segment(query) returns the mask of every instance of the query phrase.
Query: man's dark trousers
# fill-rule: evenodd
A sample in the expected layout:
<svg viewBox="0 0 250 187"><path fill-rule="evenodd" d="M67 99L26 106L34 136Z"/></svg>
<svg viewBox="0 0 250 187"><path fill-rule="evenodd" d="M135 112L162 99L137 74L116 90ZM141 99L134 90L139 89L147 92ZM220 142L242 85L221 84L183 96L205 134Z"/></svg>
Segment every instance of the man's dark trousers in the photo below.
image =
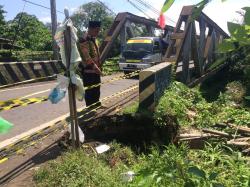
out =
<svg viewBox="0 0 250 187"><path fill-rule="evenodd" d="M95 103L98 105L100 105L100 103L97 103L99 101L100 97L100 84L98 87L90 88L92 89L87 89L85 92L85 98L86 106L89 106ZM99 74L93 73L83 73L83 79L84 87L87 87L101 83L101 78Z"/></svg>

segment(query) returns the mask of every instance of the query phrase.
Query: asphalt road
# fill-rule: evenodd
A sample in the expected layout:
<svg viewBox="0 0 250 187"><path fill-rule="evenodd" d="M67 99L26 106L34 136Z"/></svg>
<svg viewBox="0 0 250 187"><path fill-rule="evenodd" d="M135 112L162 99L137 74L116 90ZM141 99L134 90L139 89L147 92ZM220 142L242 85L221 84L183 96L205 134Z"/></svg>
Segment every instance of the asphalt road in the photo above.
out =
<svg viewBox="0 0 250 187"><path fill-rule="evenodd" d="M52 104L48 101L36 104L33 104L26 106L17 107L7 111L0 112L0 116L15 125L14 126L9 133L4 135L0 134L0 141L2 141L14 137L31 129L39 126L43 124L51 121L59 117L68 113L69 110L68 100L66 96L64 100L57 104ZM37 83L28 84L0 90L0 101L5 101L10 99L21 98L31 98L44 96L48 96L51 89L55 87L57 81L51 81L47 82ZM101 85L101 98L111 95L117 92L125 89L137 83L139 81L136 79L125 79L106 84ZM106 76L102 78L102 81L108 80L119 75L114 75L110 76ZM85 106L85 101L81 102L77 101L77 107L80 108Z"/></svg>

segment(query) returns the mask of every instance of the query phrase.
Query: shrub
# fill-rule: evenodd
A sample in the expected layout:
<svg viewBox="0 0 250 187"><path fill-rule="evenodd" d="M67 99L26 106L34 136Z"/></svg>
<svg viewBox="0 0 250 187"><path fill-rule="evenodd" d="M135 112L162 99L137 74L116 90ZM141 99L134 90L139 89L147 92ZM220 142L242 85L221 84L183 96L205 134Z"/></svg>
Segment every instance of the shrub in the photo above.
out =
<svg viewBox="0 0 250 187"><path fill-rule="evenodd" d="M3 62L23 61L36 61L45 60L49 60L53 59L53 52L51 51L30 51L26 50L20 51L12 51L12 53L8 50L0 50L0 61Z"/></svg>

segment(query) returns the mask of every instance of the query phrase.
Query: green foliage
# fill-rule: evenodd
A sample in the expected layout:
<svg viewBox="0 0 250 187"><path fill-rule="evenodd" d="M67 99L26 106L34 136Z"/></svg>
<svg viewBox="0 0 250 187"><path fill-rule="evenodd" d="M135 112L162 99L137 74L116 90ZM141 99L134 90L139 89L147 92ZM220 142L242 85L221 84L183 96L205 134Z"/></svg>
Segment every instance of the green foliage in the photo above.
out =
<svg viewBox="0 0 250 187"><path fill-rule="evenodd" d="M228 22L228 29L230 33L231 37L231 38L225 40L220 44L218 49L220 53L225 53L232 58L230 60L236 62L234 69L238 69L244 76L244 80L243 81L244 85L246 85L247 89L249 89L250 83L250 69L249 64L250 60L249 56L250 52L250 36L249 38L250 32L250 7L246 7L242 8L245 12L243 24L238 24L230 22Z"/></svg>
<svg viewBox="0 0 250 187"><path fill-rule="evenodd" d="M0 37L2 37L5 31L6 25L6 21L5 20L4 15L6 12L6 10L5 12L2 5L0 5Z"/></svg>
<svg viewBox="0 0 250 187"><path fill-rule="evenodd" d="M126 170L136 164L137 160L135 153L132 151L130 147L122 146L118 143L114 141L111 145L111 149L107 152L105 154L101 154L99 157L99 159L105 161L105 163L109 165L111 168L119 170L121 172L123 171L121 170Z"/></svg>
<svg viewBox="0 0 250 187"><path fill-rule="evenodd" d="M250 7L243 7L245 8L241 8L246 11L244 17L244 22L246 25L250 25Z"/></svg>
<svg viewBox="0 0 250 187"><path fill-rule="evenodd" d="M231 151L231 149L226 147L222 144L214 146L207 144L204 150L189 150L187 146L183 145L179 147L172 145L168 146L161 154L159 150L153 148L152 153L141 158L142 162L138 172L138 174L133 182L130 186L151 186L149 187L168 186L172 187L187 186L193 187L200 186L248 186L250 181L250 169L248 161L239 153Z"/></svg>
<svg viewBox="0 0 250 187"><path fill-rule="evenodd" d="M246 90L244 86L243 86L241 82L237 81L233 81L233 82L228 83L226 87L227 90L225 94L227 94L230 100L238 104L243 102L245 94L246 94Z"/></svg>
<svg viewBox="0 0 250 187"><path fill-rule="evenodd" d="M117 186L125 186L136 187L140 186L147 187L162 187L167 186L171 187L188 186L194 187L199 186L248 186L250 183L250 173L249 160L241 154L222 144L211 145L207 144L204 150L190 150L186 145L182 144L177 147L174 145L170 145L161 150L154 145L149 153L136 155L129 147L123 146L117 143L113 142L109 151L100 155L96 155L92 152L84 150L72 151L67 152L55 161L51 161L39 169L34 176L34 180L37 186L100 186L104 187ZM122 173L130 170L134 171L136 174L132 182L127 182L122 179Z"/></svg>
<svg viewBox="0 0 250 187"><path fill-rule="evenodd" d="M112 57L114 58L110 58L105 61L102 67L102 71L104 75L110 75L116 72L119 72L120 71L118 63L119 59L119 57Z"/></svg>
<svg viewBox="0 0 250 187"><path fill-rule="evenodd" d="M39 170L35 175L34 179L38 186L66 186L70 187L77 186L86 186L93 187L97 186L108 187L115 187L122 186L122 183L120 181L120 173L112 171L110 167L103 161L98 159L93 155L87 155L84 151L81 150L77 151L73 151L69 152L62 156L60 160L51 162L45 167Z"/></svg>
<svg viewBox="0 0 250 187"><path fill-rule="evenodd" d="M192 122L188 115L188 111L194 111L195 108L192 106L197 103L203 99L200 94L196 90L192 90L183 84L178 82L173 82L169 88L165 92L163 96L160 100L158 106L156 107L155 116L156 124L161 125L166 125L164 121L162 121L163 117L164 114L168 114L174 116L176 116L179 124L183 125L187 125L192 123Z"/></svg>
<svg viewBox="0 0 250 187"><path fill-rule="evenodd" d="M249 36L250 32L250 7L244 7L246 8L241 8L246 11L245 12L243 24L239 24L230 22L228 22L228 29L230 33L231 37L231 38L224 40L221 45L220 43L219 49L219 52L224 53L232 52L236 53L243 47L247 47L244 49L247 49L249 53L250 40Z"/></svg>
<svg viewBox="0 0 250 187"><path fill-rule="evenodd" d="M40 51L41 50L51 50L52 46L51 41L51 34L47 27L34 16L27 13L18 13L14 19L8 22L7 23L6 31L3 36L10 39L14 39L16 35L16 44L27 49ZM20 21L19 25L18 26L19 19ZM18 33L17 35L15 34Z"/></svg>
<svg viewBox="0 0 250 187"><path fill-rule="evenodd" d="M244 99L245 91L241 84L236 82L229 83L227 87L227 91L223 94L221 94L217 100L213 102L209 103L202 97L200 92L195 88L191 89L181 83L177 82L173 82L169 89L165 92L158 105L155 112L154 116L157 125L167 125L164 119L164 115L168 114L176 117L179 124L183 126L187 125L189 126L194 125L200 127L207 127L213 125L217 122L230 122L239 125L250 125L250 112L243 108L239 108L238 103L242 102L242 97Z"/></svg>
<svg viewBox="0 0 250 187"><path fill-rule="evenodd" d="M166 0L164 4L163 5L162 9L161 10L162 13L164 13L171 7L174 2L174 0Z"/></svg>
<svg viewBox="0 0 250 187"><path fill-rule="evenodd" d="M223 41L220 45L219 44L218 50L222 53L230 52L234 50L235 49L235 45L230 41L232 40L226 39L224 40Z"/></svg>
<svg viewBox="0 0 250 187"><path fill-rule="evenodd" d="M224 108L223 109L220 113L219 112L217 118L218 118L223 122L230 122L234 124L240 125L244 125L250 127L250 114L248 110L244 109L239 109L228 106Z"/></svg>
<svg viewBox="0 0 250 187"><path fill-rule="evenodd" d="M6 62L23 61L31 61L38 60L36 61L43 60L49 60L53 59L53 52L51 51L28 51L30 50L14 51L10 52L9 50L0 50L0 62Z"/></svg>
<svg viewBox="0 0 250 187"><path fill-rule="evenodd" d="M109 13L107 9L101 4L97 2L90 2L80 6L77 11L75 11L71 17L75 27L79 30L81 35L82 35L82 33L88 26L88 21L91 20L98 20L102 22L100 35L99 39L103 40L105 33L110 27L114 19L113 15Z"/></svg>
<svg viewBox="0 0 250 187"><path fill-rule="evenodd" d="M138 111L139 107L139 102L134 102L134 103L124 108L122 112L124 114L129 114L133 115L134 114Z"/></svg>
<svg viewBox="0 0 250 187"><path fill-rule="evenodd" d="M91 20L98 20L102 22L101 26L101 30L99 36L98 35L98 40L101 44L105 37L107 32L110 28L114 20L114 15L109 12L104 5L101 4L97 2L90 2L80 6L77 11L75 11L71 17L75 27L78 29L78 35L82 37L83 34L86 30L88 26L88 21ZM120 54L120 43L118 38L114 43L113 47L110 51L108 55L108 58L114 57Z"/></svg>

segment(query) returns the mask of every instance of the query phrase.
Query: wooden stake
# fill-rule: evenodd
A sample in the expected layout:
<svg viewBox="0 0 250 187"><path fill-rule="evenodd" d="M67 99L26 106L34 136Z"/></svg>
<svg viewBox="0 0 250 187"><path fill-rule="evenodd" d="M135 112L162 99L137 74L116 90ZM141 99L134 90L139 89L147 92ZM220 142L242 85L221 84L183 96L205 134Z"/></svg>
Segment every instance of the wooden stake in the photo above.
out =
<svg viewBox="0 0 250 187"><path fill-rule="evenodd" d="M70 72L69 72L71 56L71 34L70 27L67 26L66 30L64 32L64 37L65 53L67 68L67 77L68 77L70 81L68 89L69 96L68 94L69 99L70 117L71 126L72 142L72 146L74 147L78 147L80 146L79 137L78 125L77 112L76 106L75 91L75 85L72 84L70 77Z"/></svg>

